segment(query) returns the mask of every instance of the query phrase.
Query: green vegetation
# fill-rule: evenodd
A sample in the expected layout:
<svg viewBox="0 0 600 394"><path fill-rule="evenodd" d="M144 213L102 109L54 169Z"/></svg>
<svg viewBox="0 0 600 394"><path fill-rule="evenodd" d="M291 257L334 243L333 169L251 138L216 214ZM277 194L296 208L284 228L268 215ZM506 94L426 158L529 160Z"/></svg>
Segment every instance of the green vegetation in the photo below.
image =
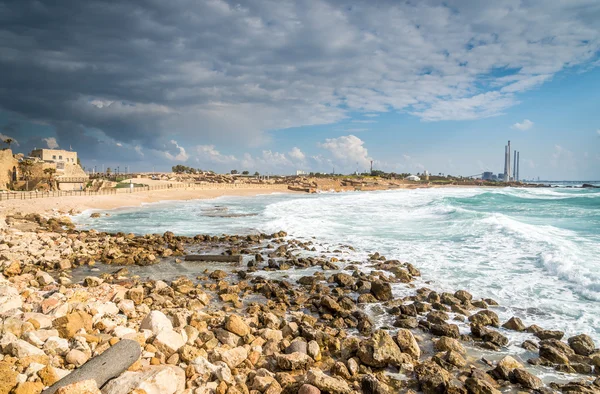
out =
<svg viewBox="0 0 600 394"><path fill-rule="evenodd" d="M11 138L7 138L3 141L6 145L7 143L7 149L10 149L11 144L15 141Z"/></svg>
<svg viewBox="0 0 600 394"><path fill-rule="evenodd" d="M237 171L239 170L234 170L236 169L230 171L232 172L229 172L233 175L240 173Z"/></svg>
<svg viewBox="0 0 600 394"><path fill-rule="evenodd" d="M200 169L197 169L190 167L182 165L177 165L172 167L172 172L179 174L195 174L204 172Z"/></svg>
<svg viewBox="0 0 600 394"><path fill-rule="evenodd" d="M249 175L249 171L246 170L242 172L242 175Z"/></svg>
<svg viewBox="0 0 600 394"><path fill-rule="evenodd" d="M115 187L115 188L119 189L124 188L130 188L131 183L126 182L124 183L117 183ZM134 188L139 187L144 187L147 185L134 183L134 185L133 183Z"/></svg>

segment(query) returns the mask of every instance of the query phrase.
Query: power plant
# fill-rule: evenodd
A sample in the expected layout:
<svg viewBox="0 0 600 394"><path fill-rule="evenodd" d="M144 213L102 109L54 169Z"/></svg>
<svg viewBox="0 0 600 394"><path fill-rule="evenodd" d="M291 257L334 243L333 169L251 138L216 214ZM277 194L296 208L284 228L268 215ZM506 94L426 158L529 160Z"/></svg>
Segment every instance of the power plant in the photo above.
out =
<svg viewBox="0 0 600 394"><path fill-rule="evenodd" d="M511 164L511 144L510 139L505 147L505 157L503 179L506 182L515 181L519 181L520 154L521 153L515 150L513 154L513 159Z"/></svg>

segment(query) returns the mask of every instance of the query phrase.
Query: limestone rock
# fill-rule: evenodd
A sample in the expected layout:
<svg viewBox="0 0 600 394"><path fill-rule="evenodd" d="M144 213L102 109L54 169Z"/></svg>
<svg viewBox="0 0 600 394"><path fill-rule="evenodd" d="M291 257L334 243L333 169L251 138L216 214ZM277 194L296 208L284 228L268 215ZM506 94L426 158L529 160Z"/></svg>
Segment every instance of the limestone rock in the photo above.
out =
<svg viewBox="0 0 600 394"><path fill-rule="evenodd" d="M236 315L230 315L227 319L225 325L226 330L235 334L242 337L250 334L250 327L246 324L242 318Z"/></svg>
<svg viewBox="0 0 600 394"><path fill-rule="evenodd" d="M76 349L71 349L67 354L65 358L65 360L67 363L75 365L77 367L79 367L86 363L89 358L88 357L85 353L81 351Z"/></svg>
<svg viewBox="0 0 600 394"><path fill-rule="evenodd" d="M322 391L327 392L333 394L345 394L351 392L350 388L347 382L339 378L333 377L326 375L320 370L316 369L312 369L306 374L306 379L307 383L311 385L316 387Z"/></svg>
<svg viewBox="0 0 600 394"><path fill-rule="evenodd" d="M564 332L556 330L542 330L535 332L534 335L542 340L546 340L551 339L561 340L564 336Z"/></svg>
<svg viewBox="0 0 600 394"><path fill-rule="evenodd" d="M182 392L185 387L185 373L180 367L169 365L164 365L160 366L151 366L144 370L137 372L126 371L117 378L110 381L103 387L102 394L127 394L135 390L139 393L154 394L172 394Z"/></svg>
<svg viewBox="0 0 600 394"><path fill-rule="evenodd" d="M81 381L59 388L56 392L56 394L102 394L98 388L95 380L91 379L89 380L85 380Z"/></svg>
<svg viewBox="0 0 600 394"><path fill-rule="evenodd" d="M568 340L569 346L573 349L576 354L584 356L588 356L593 353L595 349L595 345L591 337L585 334L581 334L576 336L570 337Z"/></svg>
<svg viewBox="0 0 600 394"><path fill-rule="evenodd" d="M374 281L371 285L371 293L380 301L387 301L393 299L391 287L390 283L379 281Z"/></svg>
<svg viewBox="0 0 600 394"><path fill-rule="evenodd" d="M542 380L525 370L521 368L517 368L512 371L510 378L511 382L518 383L524 388L534 390L538 390L544 386Z"/></svg>
<svg viewBox="0 0 600 394"><path fill-rule="evenodd" d="M471 377L465 381L465 386L467 387L469 394L501 394L501 392L492 386L492 384L485 380Z"/></svg>
<svg viewBox="0 0 600 394"><path fill-rule="evenodd" d="M277 364L280 369L285 370L291 371L295 370L306 369L313 361L311 357L306 354L298 352L294 352L289 354L278 354L276 357Z"/></svg>
<svg viewBox="0 0 600 394"><path fill-rule="evenodd" d="M46 341L43 346L45 352L50 355L58 355L63 356L67 353L69 349L69 345L66 339L55 336L50 336Z"/></svg>
<svg viewBox="0 0 600 394"><path fill-rule="evenodd" d="M163 329L156 336L152 344L161 352L167 357L168 357L175 353L182 347L185 345L185 341L182 336L182 335L172 330L167 330Z"/></svg>
<svg viewBox="0 0 600 394"><path fill-rule="evenodd" d="M437 394L446 392L448 384L450 380L450 374L433 361L427 361L415 367L415 371L417 379L424 394Z"/></svg>
<svg viewBox="0 0 600 394"><path fill-rule="evenodd" d="M45 352L23 340L20 339L15 341L8 346L8 350L13 356L21 359L26 357L33 356L45 356Z"/></svg>
<svg viewBox="0 0 600 394"><path fill-rule="evenodd" d="M0 284L0 314L3 314L13 309L17 309L22 307L23 303L18 291L14 288L12 286Z"/></svg>
<svg viewBox="0 0 600 394"><path fill-rule="evenodd" d="M511 317L507 322L502 325L503 328L516 331L524 331L526 328L521 319L517 317Z"/></svg>
<svg viewBox="0 0 600 394"><path fill-rule="evenodd" d="M401 351L408 354L415 359L420 359L421 351L419 346L413 335L409 330L405 329L400 329L397 334L396 339L398 345Z"/></svg>
<svg viewBox="0 0 600 394"><path fill-rule="evenodd" d="M87 332L91 332L92 328L92 317L88 313L81 311L78 311L71 313L53 320L53 327L57 329L61 337L69 339L75 336L79 330L83 329Z"/></svg>
<svg viewBox="0 0 600 394"><path fill-rule="evenodd" d="M389 365L398 366L411 361L411 357L407 354L403 354L402 352L391 336L384 330L379 330L374 333L370 339L362 341L359 346L357 354L360 359L364 364L377 368L383 368Z"/></svg>
<svg viewBox="0 0 600 394"><path fill-rule="evenodd" d="M0 376L2 377L0 380L0 394L8 394L17 384L17 380L18 372L14 371L8 363L0 361Z"/></svg>
<svg viewBox="0 0 600 394"><path fill-rule="evenodd" d="M470 322L484 326L491 326L498 327L500 326L499 321L498 315L494 312L490 310L483 310L469 317Z"/></svg>
<svg viewBox="0 0 600 394"><path fill-rule="evenodd" d="M44 387L44 385L40 382L33 382L27 381L29 382L24 382L19 384L13 391L12 393L15 394L37 394L41 393Z"/></svg>
<svg viewBox="0 0 600 394"><path fill-rule="evenodd" d="M237 347L226 351L221 354L221 360L231 368L235 368L245 360L248 356L247 350L243 347Z"/></svg>
<svg viewBox="0 0 600 394"><path fill-rule="evenodd" d="M555 348L551 346L547 345L542 345L539 350L540 357L545 359L553 363L565 365L569 364L569 360L567 356Z"/></svg>
<svg viewBox="0 0 600 394"><path fill-rule="evenodd" d="M298 391L298 393L296 394L321 394L321 391L316 387L312 385L308 384L303 384Z"/></svg>
<svg viewBox="0 0 600 394"><path fill-rule="evenodd" d="M454 351L462 355L466 354L466 350L462 344L457 340L453 338L447 337L442 337L434 343L434 348L439 351Z"/></svg>
<svg viewBox="0 0 600 394"><path fill-rule="evenodd" d="M509 380L510 373L515 369L522 368L524 366L511 356L507 355L500 360L493 371L496 378L505 380Z"/></svg>
<svg viewBox="0 0 600 394"><path fill-rule="evenodd" d="M173 331L173 326L171 322L165 314L159 311L154 310L149 313L142 321L140 324L140 330L146 329L152 331L154 335L158 335L162 330Z"/></svg>

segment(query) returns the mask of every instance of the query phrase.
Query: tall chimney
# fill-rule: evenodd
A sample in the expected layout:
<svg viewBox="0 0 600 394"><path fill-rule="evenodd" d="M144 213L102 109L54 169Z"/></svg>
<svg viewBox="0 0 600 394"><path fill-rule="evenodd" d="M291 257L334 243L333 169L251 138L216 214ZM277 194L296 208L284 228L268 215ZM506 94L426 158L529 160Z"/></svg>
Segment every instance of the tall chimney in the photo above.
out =
<svg viewBox="0 0 600 394"><path fill-rule="evenodd" d="M520 172L519 174L520 166L520 152L517 152L517 167L516 165L517 170L516 181L520 181Z"/></svg>
<svg viewBox="0 0 600 394"><path fill-rule="evenodd" d="M513 170L513 180L517 181L516 177L517 165L517 152L515 149L514 154L513 163L514 161Z"/></svg>
<svg viewBox="0 0 600 394"><path fill-rule="evenodd" d="M507 164L507 151L508 147L505 145L504 162L504 173L503 171L504 177L504 181L506 181L507 173L508 169Z"/></svg>
<svg viewBox="0 0 600 394"><path fill-rule="evenodd" d="M507 181L510 181L511 179L511 144L509 139L508 144L507 158L508 174L507 172L508 177Z"/></svg>

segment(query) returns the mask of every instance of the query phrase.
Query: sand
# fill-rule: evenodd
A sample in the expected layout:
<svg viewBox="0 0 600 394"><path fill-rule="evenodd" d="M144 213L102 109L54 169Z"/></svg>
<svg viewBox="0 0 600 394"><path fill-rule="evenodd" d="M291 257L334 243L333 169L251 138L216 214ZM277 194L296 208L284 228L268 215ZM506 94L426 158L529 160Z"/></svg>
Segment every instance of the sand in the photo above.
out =
<svg viewBox="0 0 600 394"><path fill-rule="evenodd" d="M134 206L139 206L145 203L173 200L209 199L224 196L253 196L261 194L282 193L295 193L285 189L245 188L237 189L177 189L146 191L141 191L133 193L121 193L109 195L85 196L53 197L41 198L26 200L16 200L0 201L0 217L16 213L28 214L35 213L46 215L77 213L90 209L98 209L103 210Z"/></svg>

